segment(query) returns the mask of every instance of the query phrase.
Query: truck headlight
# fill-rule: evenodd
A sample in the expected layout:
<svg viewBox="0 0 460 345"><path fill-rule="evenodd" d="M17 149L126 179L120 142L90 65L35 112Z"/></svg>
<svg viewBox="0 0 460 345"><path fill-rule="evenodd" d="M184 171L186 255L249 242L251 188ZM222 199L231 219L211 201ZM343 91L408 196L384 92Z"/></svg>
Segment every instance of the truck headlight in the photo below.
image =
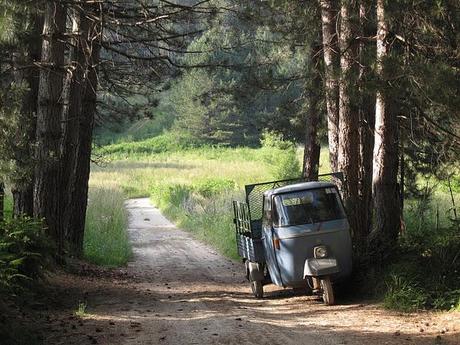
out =
<svg viewBox="0 0 460 345"><path fill-rule="evenodd" d="M327 249L325 246L318 246L314 248L314 257L317 258L323 258L327 257L328 254Z"/></svg>

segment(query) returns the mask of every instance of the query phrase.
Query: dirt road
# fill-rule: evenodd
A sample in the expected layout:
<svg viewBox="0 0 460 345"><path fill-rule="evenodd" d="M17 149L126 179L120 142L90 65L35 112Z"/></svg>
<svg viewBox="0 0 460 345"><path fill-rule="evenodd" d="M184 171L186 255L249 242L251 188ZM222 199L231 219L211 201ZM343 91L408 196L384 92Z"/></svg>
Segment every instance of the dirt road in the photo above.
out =
<svg viewBox="0 0 460 345"><path fill-rule="evenodd" d="M88 284L86 294L88 310L85 320L86 330L91 329L96 333L87 336L89 343L112 344L312 344L460 344L460 313L422 313L407 315L387 311L370 304L345 304L329 307L312 297L295 294L288 290L270 287L263 300L254 300L244 277L242 264L224 258L186 233L178 229L160 214L158 210L150 205L148 199L135 199L126 203L129 214L129 232L133 245L134 257L126 271L126 277L113 284L99 284L92 287Z"/></svg>

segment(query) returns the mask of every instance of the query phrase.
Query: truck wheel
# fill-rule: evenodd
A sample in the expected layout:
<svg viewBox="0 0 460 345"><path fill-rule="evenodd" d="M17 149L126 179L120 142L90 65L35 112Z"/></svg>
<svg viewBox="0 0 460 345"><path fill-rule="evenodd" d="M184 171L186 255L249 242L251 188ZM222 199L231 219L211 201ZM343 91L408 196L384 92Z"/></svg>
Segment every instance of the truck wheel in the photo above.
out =
<svg viewBox="0 0 460 345"><path fill-rule="evenodd" d="M251 287L253 295L257 298L259 299L263 298L263 286L261 281L252 281L251 283Z"/></svg>
<svg viewBox="0 0 460 345"><path fill-rule="evenodd" d="M327 277L320 280L320 283L322 291L322 296L323 300L326 305L334 305L335 301L334 294L331 282L329 277Z"/></svg>

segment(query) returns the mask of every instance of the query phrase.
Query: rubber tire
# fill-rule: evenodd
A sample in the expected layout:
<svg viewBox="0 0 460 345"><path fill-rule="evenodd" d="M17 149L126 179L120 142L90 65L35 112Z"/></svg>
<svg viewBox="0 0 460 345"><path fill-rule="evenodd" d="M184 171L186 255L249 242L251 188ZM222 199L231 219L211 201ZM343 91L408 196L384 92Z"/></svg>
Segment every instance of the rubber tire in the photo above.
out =
<svg viewBox="0 0 460 345"><path fill-rule="evenodd" d="M263 286L261 281L253 281L249 284L251 284L251 289L253 294L255 298L259 299L263 298Z"/></svg>
<svg viewBox="0 0 460 345"><path fill-rule="evenodd" d="M335 299L332 285L329 277L325 277L327 278L323 278L320 280L320 284L322 291L322 298L325 304L328 305L334 305L335 303Z"/></svg>

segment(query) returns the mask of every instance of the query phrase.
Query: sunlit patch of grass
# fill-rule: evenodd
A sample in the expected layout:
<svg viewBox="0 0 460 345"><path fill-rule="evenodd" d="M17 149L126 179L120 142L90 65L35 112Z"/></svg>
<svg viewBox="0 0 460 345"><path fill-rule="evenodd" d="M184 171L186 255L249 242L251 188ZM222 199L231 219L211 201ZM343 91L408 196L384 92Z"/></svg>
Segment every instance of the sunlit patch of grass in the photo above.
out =
<svg viewBox="0 0 460 345"><path fill-rule="evenodd" d="M79 317L84 317L88 315L86 309L87 311L87 303L85 302L79 302L77 308L75 312L75 315Z"/></svg>
<svg viewBox="0 0 460 345"><path fill-rule="evenodd" d="M127 212L124 207L125 196L121 189L111 181L107 180L102 180L97 182L91 181L86 221L86 225L84 241L84 255L87 260L96 264L108 266L118 266L125 265L128 261L131 255L131 248L127 233Z"/></svg>

